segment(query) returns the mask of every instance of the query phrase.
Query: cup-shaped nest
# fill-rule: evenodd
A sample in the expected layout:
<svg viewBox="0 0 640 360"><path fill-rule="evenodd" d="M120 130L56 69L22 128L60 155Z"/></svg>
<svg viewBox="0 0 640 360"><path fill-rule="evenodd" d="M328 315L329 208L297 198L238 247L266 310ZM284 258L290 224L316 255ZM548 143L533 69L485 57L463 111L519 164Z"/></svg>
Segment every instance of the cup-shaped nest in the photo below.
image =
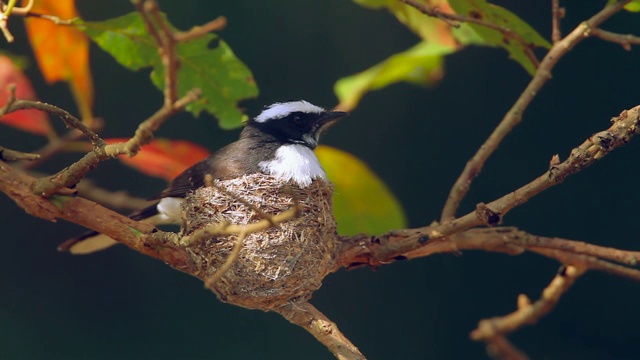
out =
<svg viewBox="0 0 640 360"><path fill-rule="evenodd" d="M268 310L291 301L307 300L321 285L321 281L333 268L337 245L337 236L335 220L332 214L332 185L326 181L316 180L308 187L302 188L289 184L283 186L282 181L272 176L261 174L252 174L235 179L222 181L215 180L212 186L201 188L188 195L183 206L183 235L191 235L196 231L212 225L223 223L242 225L254 223L264 220L256 210L266 214L274 215L284 212L297 204L300 208L299 216L264 230L247 235L236 260L223 276L210 286L220 300L248 308ZM195 275L206 281L225 263L238 239L238 235L207 235L187 250L199 270Z"/></svg>

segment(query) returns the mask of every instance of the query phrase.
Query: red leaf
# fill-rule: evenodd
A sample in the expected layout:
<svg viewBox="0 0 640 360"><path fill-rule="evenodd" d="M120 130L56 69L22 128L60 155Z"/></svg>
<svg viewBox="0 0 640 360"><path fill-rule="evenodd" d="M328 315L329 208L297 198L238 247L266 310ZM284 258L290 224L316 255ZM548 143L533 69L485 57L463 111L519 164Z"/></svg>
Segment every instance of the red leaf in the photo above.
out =
<svg viewBox="0 0 640 360"><path fill-rule="evenodd" d="M5 105L10 95L7 85L16 84L16 99L37 100L35 92L29 80L18 67L16 67L8 57L0 55L0 107ZM21 110L0 117L0 122L27 132L39 135L50 135L52 131L47 113L36 110Z"/></svg>
<svg viewBox="0 0 640 360"><path fill-rule="evenodd" d="M140 152L134 157L119 157L123 162L128 165L147 175L163 178L170 181L182 172L192 165L205 158L211 153L208 150L192 142L184 140L172 140L159 138L154 140L148 145L143 146ZM124 142L129 139L124 138L113 138L104 140L109 144Z"/></svg>

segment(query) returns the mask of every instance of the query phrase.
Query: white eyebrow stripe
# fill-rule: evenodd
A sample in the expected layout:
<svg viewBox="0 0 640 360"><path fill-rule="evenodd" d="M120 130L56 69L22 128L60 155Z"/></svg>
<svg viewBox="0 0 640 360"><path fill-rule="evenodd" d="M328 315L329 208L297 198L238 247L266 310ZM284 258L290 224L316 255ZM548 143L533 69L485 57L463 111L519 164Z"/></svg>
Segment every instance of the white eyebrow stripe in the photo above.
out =
<svg viewBox="0 0 640 360"><path fill-rule="evenodd" d="M294 112L311 113L321 113L325 111L325 109L312 104L306 101L300 100L302 101L296 101L280 103L274 103L261 112L254 120L260 124L273 119L277 119L285 117Z"/></svg>

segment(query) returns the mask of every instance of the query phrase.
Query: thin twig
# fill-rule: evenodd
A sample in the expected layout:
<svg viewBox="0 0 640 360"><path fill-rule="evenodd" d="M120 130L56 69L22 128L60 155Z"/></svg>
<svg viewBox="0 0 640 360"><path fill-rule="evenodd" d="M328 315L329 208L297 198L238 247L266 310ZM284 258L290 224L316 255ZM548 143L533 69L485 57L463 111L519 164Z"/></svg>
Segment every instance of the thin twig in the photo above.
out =
<svg viewBox="0 0 640 360"><path fill-rule="evenodd" d="M148 21L147 27L157 27L157 37L153 37L160 43L157 43L158 51L165 69L164 76L164 82L165 106L169 107L173 106L178 97L177 84L177 74L180 64L175 50L176 42L172 31L164 19L160 12L159 6L155 0L146 0L143 5L143 11L148 14L153 18L153 22L149 21L150 17L144 17L145 21Z"/></svg>
<svg viewBox="0 0 640 360"><path fill-rule="evenodd" d="M2 13L0 13L0 28L4 36L8 43L11 43L15 40L8 28L8 20L17 1L18 0L9 0L8 4L5 7L3 2L0 2L3 6Z"/></svg>
<svg viewBox="0 0 640 360"><path fill-rule="evenodd" d="M97 134L81 121L66 111L53 105L37 101L25 100L16 100L9 108L6 113L9 113L20 110L30 109L34 109L46 112L51 114L56 115L62 119L67 127L79 130L89 139L95 148L103 147L105 143Z"/></svg>
<svg viewBox="0 0 640 360"><path fill-rule="evenodd" d="M594 29L590 34L603 40L621 45L625 50L630 51L631 49L631 45L640 45L640 37L629 34L621 34L607 31L600 29Z"/></svg>
<svg viewBox="0 0 640 360"><path fill-rule="evenodd" d="M13 7L11 10L10 6L13 6L12 3L17 3L17 1L10 1L8 6L3 9L5 17L6 16L13 15L19 15L23 16L29 13L35 2L35 0L29 0L26 6L20 7Z"/></svg>
<svg viewBox="0 0 640 360"><path fill-rule="evenodd" d="M153 133L168 119L177 112L181 111L189 104L199 99L202 92L198 89L193 89L179 99L170 107L164 106L149 118L142 122L138 127L133 137L124 143L107 145L104 151L110 156L116 156L121 154L125 154L129 156L134 156L140 149L144 145L148 144L153 138Z"/></svg>
<svg viewBox="0 0 640 360"><path fill-rule="evenodd" d="M11 107L13 106L13 104L16 100L16 86L13 82L7 86L7 88L9 92L9 97L6 102L4 106L0 109L0 116L6 115Z"/></svg>
<svg viewBox="0 0 640 360"><path fill-rule="evenodd" d="M133 0L132 2L136 9L143 19L148 33L149 33L154 40L158 49L162 48L163 43L157 30L151 19L150 19L148 11L145 8L146 1L140 0Z"/></svg>
<svg viewBox="0 0 640 360"><path fill-rule="evenodd" d="M560 25L561 21L564 16L564 8L559 7L559 0L552 0L552 34L551 36L553 44L555 44L560 41L562 37Z"/></svg>
<svg viewBox="0 0 640 360"><path fill-rule="evenodd" d="M47 144L35 152L41 156L38 160L19 164L18 168L25 170L34 169L54 156L64 150L66 150L69 145L82 138L85 135L80 131L73 129L60 137L48 142ZM98 131L103 128L103 121L98 118L94 118L91 125L91 130Z"/></svg>
<svg viewBox="0 0 640 360"><path fill-rule="evenodd" d="M25 17L30 17L50 21L56 25L65 26L69 26L73 25L77 18L67 19L61 19L60 17L52 15L36 13L34 12L28 12L23 15Z"/></svg>
<svg viewBox="0 0 640 360"><path fill-rule="evenodd" d="M307 302L295 303L297 302L291 302L279 308L273 309L290 322L305 329L332 352L337 359L342 360L365 360L364 356L355 345L348 340L339 330L336 324L328 318L312 305Z"/></svg>
<svg viewBox="0 0 640 360"><path fill-rule="evenodd" d="M201 37L209 33L219 31L225 28L227 24L227 19L223 16L219 16L219 17L200 26L195 26L188 30L189 31L174 34L174 37L177 42L185 42L193 40Z"/></svg>
<svg viewBox="0 0 640 360"><path fill-rule="evenodd" d="M532 304L527 300L518 299L519 308L512 313L501 317L497 317L480 321L477 328L470 335L473 340L480 341L480 340L489 342L497 336L503 336L512 332L525 325L529 325L534 324L553 309L561 297L586 270L570 265L568 266L563 266L551 282L544 290L540 299Z"/></svg>
<svg viewBox="0 0 640 360"><path fill-rule="evenodd" d="M0 146L0 160L4 161L11 162L22 160L32 161L40 158L39 154L19 152L19 151L8 149L4 147Z"/></svg>
<svg viewBox="0 0 640 360"><path fill-rule="evenodd" d="M489 217L495 224L500 223L504 215L514 208L523 204L533 197L545 190L562 182L566 177L579 172L615 149L629 142L635 134L640 133L640 105L632 109L623 111L617 118L612 119L613 124L609 129L596 133L572 150L570 156L564 161L559 163L553 162L548 171L515 191L482 206L483 211L474 211L454 220L421 228L392 231L382 235L373 237L356 236L344 239L346 248L341 251L342 258L338 266L351 266L351 264L365 264L376 266L393 261L395 257L400 256L425 246L433 242L438 242L443 238L486 223Z"/></svg>
<svg viewBox="0 0 640 360"><path fill-rule="evenodd" d="M602 10L588 20L579 25L563 39L554 44L541 63L533 78L515 103L489 137L469 161L451 189L441 215L441 222L450 221L454 219L460 203L467 193L473 180L477 177L490 155L494 152L505 137L521 121L525 111L542 88L551 78L551 72L557 62L577 44L584 39L590 36L594 30L603 22L621 10L630 0L622 0L608 5Z"/></svg>

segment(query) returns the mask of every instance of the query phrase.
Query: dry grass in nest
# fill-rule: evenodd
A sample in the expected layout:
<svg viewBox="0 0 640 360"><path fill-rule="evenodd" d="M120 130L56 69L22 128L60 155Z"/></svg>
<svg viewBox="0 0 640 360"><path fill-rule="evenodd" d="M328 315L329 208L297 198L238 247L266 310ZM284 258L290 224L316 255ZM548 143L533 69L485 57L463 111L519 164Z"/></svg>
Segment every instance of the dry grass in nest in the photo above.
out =
<svg viewBox="0 0 640 360"><path fill-rule="evenodd" d="M320 287L322 279L332 270L334 264L337 236L335 220L332 214L332 186L328 182L317 180L304 190L292 184L282 188L282 183L274 177L261 174L253 174L241 178L223 181L214 180L214 186L201 188L187 196L183 209L183 235L189 235L207 226L225 222L238 225L250 224L263 220L257 212L237 199L242 199L264 213L273 215L283 212L295 205L296 199L301 209L300 216L263 231L250 234L245 238L237 260L211 288L222 301L249 308L268 310L288 302L308 299L314 291ZM188 249L199 269L195 275L205 280L213 275L224 264L237 241L238 236L207 235L204 239ZM226 189L226 193L216 188Z"/></svg>

